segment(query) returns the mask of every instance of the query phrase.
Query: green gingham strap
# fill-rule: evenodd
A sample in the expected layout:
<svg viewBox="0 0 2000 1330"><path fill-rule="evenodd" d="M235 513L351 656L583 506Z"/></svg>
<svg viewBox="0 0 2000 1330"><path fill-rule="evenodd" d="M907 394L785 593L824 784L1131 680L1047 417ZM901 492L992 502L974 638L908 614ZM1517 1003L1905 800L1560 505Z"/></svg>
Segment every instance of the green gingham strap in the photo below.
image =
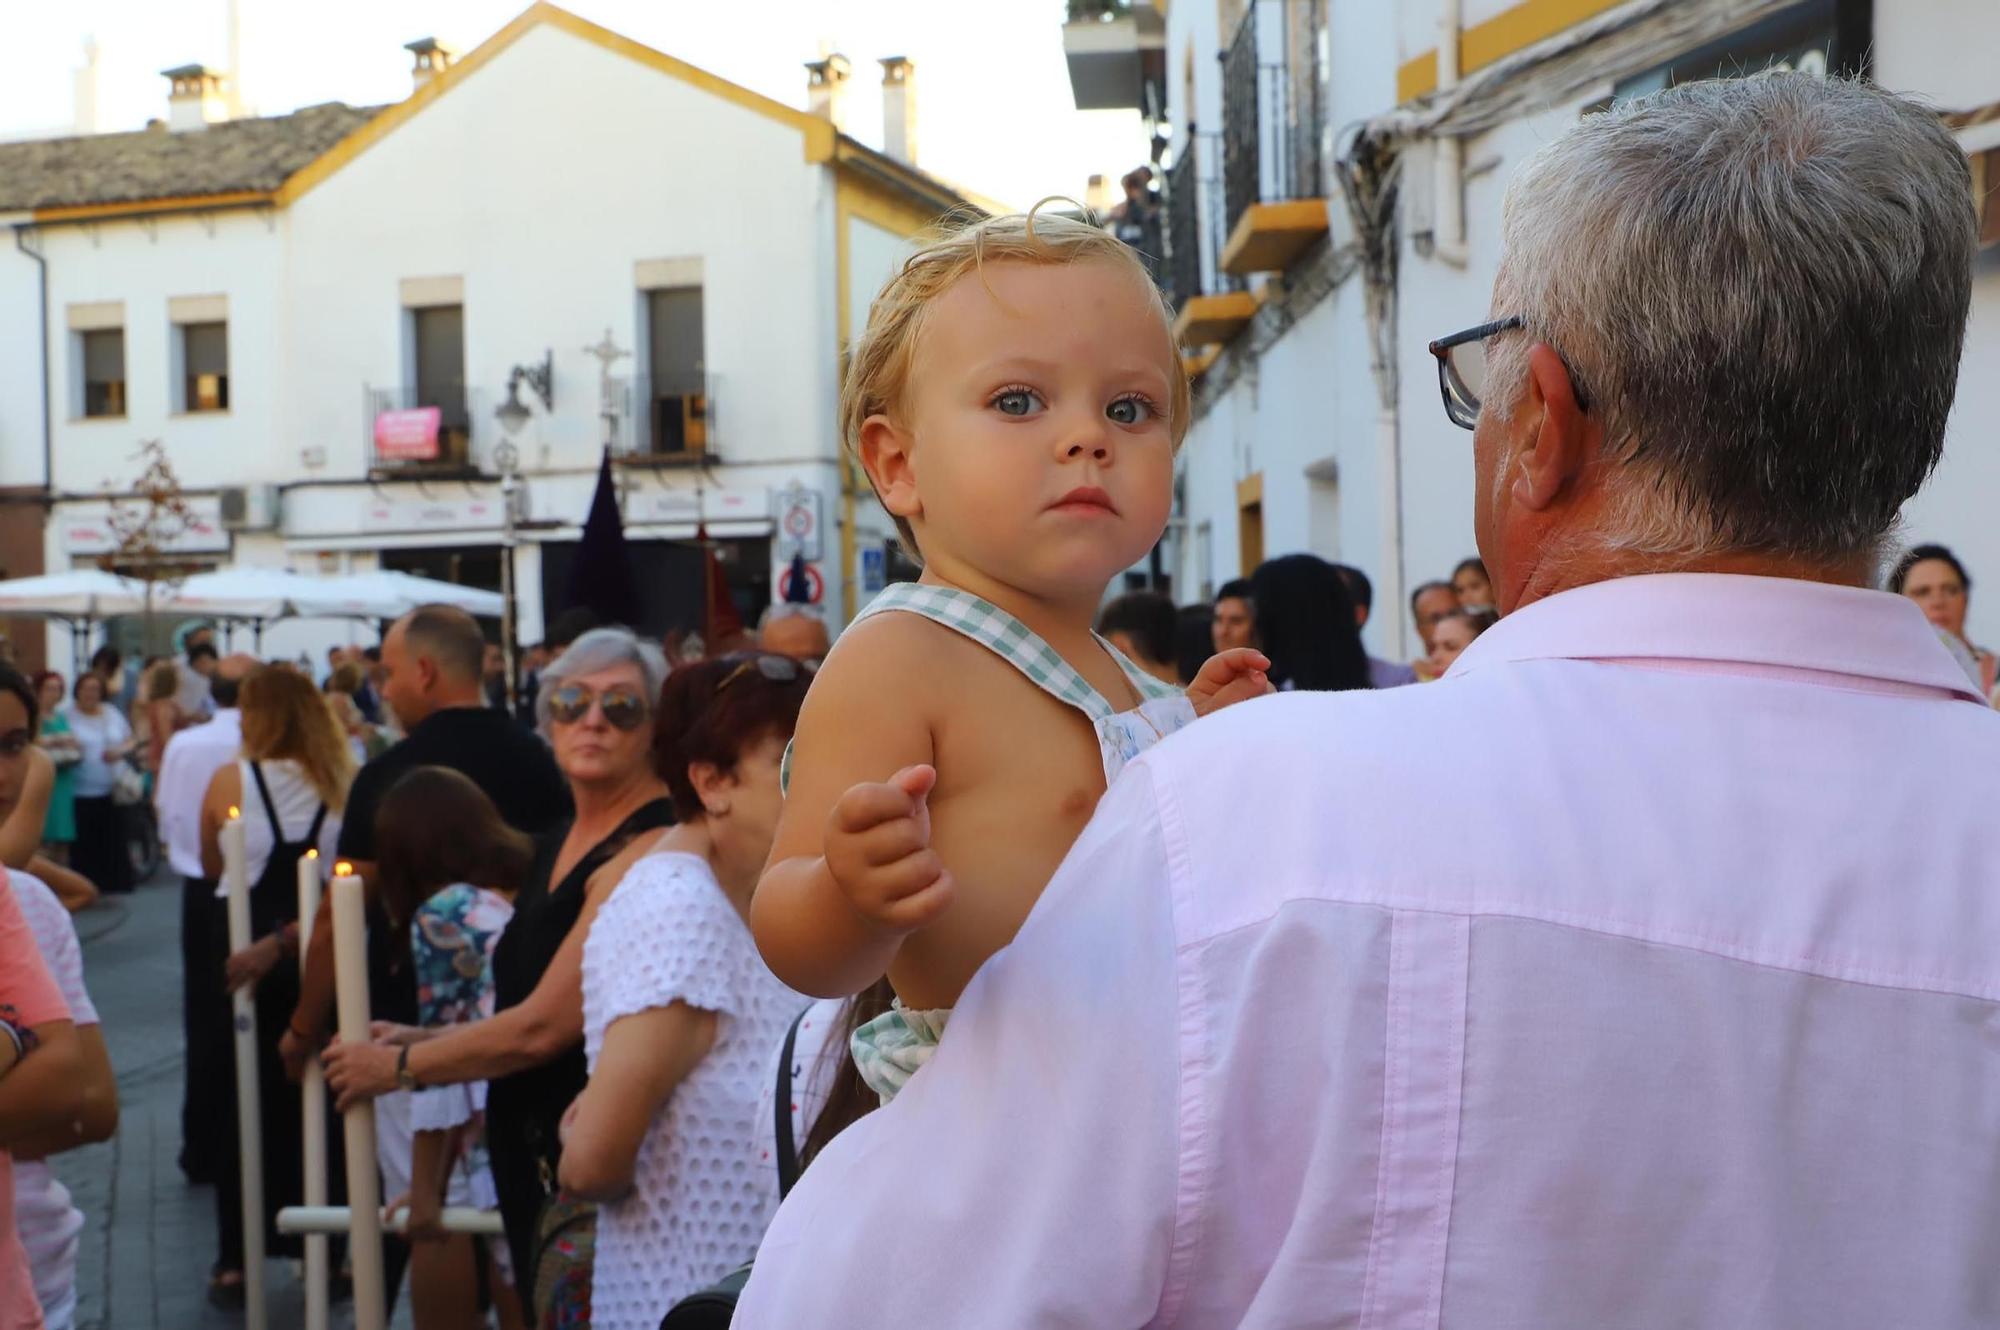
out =
<svg viewBox="0 0 2000 1330"><path fill-rule="evenodd" d="M1041 638L1012 615L977 596L961 590L918 583L894 583L884 589L856 618L856 622L879 613L899 611L917 614L965 636L997 654L1056 699L1083 712L1094 722L1115 713L1115 708ZM1124 671L1143 701L1160 696L1165 685L1146 676L1107 643L1103 644Z"/></svg>

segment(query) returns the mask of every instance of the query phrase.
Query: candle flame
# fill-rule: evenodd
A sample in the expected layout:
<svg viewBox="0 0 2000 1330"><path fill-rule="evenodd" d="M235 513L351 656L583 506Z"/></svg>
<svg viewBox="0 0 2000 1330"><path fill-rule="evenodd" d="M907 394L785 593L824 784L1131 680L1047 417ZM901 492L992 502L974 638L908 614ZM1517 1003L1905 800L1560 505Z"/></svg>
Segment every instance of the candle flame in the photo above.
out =
<svg viewBox="0 0 2000 1330"><path fill-rule="evenodd" d="M319 856L319 851L315 848L309 848L305 857L310 860L316 860Z"/></svg>
<svg viewBox="0 0 2000 1330"><path fill-rule="evenodd" d="M228 816L232 820L240 818L240 809L233 805L229 807Z"/></svg>
<svg viewBox="0 0 2000 1330"><path fill-rule="evenodd" d="M336 876L353 876L353 868L352 864L346 861L338 861L335 865L335 872Z"/></svg>

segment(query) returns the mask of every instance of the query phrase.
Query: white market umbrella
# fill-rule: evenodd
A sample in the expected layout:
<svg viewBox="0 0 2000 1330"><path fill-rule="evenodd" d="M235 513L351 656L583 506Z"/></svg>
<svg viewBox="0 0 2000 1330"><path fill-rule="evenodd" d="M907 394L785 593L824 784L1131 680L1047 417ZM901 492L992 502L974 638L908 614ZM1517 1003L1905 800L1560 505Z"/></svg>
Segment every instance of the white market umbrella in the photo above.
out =
<svg viewBox="0 0 2000 1330"><path fill-rule="evenodd" d="M165 608L175 613L230 619L260 621L314 612L316 584L322 579L310 578L279 568L232 567L187 577L167 600Z"/></svg>
<svg viewBox="0 0 2000 1330"><path fill-rule="evenodd" d="M341 593L356 601L378 606L374 617L387 618L399 617L423 605L436 604L452 605L478 617L498 618L503 616L504 598L498 593L422 577L398 571L384 570L325 579L329 583L338 584Z"/></svg>
<svg viewBox="0 0 2000 1330"><path fill-rule="evenodd" d="M87 620L144 612L146 591L140 582L97 569L78 569L65 572L0 581L0 616L41 617ZM157 592L155 610L160 608L167 595Z"/></svg>

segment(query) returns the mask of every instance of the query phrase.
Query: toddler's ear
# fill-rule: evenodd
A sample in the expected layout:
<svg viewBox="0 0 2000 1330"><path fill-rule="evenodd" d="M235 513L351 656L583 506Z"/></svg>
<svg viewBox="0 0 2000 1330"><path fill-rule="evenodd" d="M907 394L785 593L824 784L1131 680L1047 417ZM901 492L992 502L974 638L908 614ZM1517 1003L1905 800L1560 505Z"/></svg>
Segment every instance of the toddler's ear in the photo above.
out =
<svg viewBox="0 0 2000 1330"><path fill-rule="evenodd" d="M860 430L859 451L862 464L883 506L892 516L908 519L922 516L923 506L917 491L910 434L885 414L876 414L867 418Z"/></svg>

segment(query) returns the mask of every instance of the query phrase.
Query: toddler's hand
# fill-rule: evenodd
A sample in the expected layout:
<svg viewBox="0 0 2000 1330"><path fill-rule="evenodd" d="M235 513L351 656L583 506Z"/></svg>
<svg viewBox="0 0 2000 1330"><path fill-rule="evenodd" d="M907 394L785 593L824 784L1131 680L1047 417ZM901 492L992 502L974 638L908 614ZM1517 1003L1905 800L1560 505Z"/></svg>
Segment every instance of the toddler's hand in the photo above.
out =
<svg viewBox="0 0 2000 1330"><path fill-rule="evenodd" d="M929 845L930 829L927 799L936 782L936 770L926 764L899 770L888 782L855 785L842 796L829 815L824 843L826 866L857 913L874 926L896 934L914 931L935 919L948 906L953 889L952 878Z"/></svg>
<svg viewBox="0 0 2000 1330"><path fill-rule="evenodd" d="M1198 717L1205 716L1235 703L1266 695L1274 691L1266 673L1271 665L1269 659L1260 652L1249 648L1236 648L1219 653L1206 661L1186 693Z"/></svg>

